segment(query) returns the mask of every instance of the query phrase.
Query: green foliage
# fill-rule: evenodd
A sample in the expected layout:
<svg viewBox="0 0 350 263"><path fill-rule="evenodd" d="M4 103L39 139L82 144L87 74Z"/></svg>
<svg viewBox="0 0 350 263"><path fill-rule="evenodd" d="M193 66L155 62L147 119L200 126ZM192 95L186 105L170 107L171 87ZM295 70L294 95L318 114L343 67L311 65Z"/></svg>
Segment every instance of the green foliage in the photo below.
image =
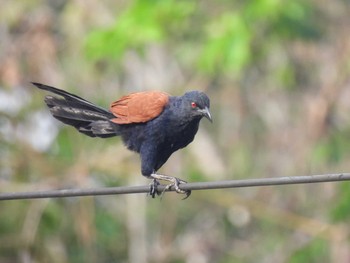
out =
<svg viewBox="0 0 350 263"><path fill-rule="evenodd" d="M63 212L64 208L63 206L62 208L62 203L59 201L52 201L54 202L49 202L47 206L46 206L41 218L39 230L41 235L45 236L49 236L59 232L60 226L62 222L62 218L61 216Z"/></svg>
<svg viewBox="0 0 350 263"><path fill-rule="evenodd" d="M74 158L76 149L73 142L77 142L71 138L80 134L73 134L72 131L75 131L70 127L64 127L58 135L56 139L57 148L56 146L55 151L53 154L56 158L57 156L67 164L68 163L74 163L75 159Z"/></svg>
<svg viewBox="0 0 350 263"><path fill-rule="evenodd" d="M119 14L114 25L108 28L97 29L89 34L86 41L86 52L89 58L96 60L104 59L112 61L122 58L127 50L136 50L142 52L149 44L163 42L174 43L179 35L188 37L183 38L180 46L174 46L174 54L178 48L187 54L194 54L192 63L196 64L199 71L204 73L213 75L219 72L225 72L236 77L247 66L256 59L257 55L279 39L275 36L284 35L289 38L308 37L316 34L314 24L310 22L310 16L311 8L303 1L286 2L277 0L249 1L243 4L236 1L225 10L214 17L203 19L199 22L188 22L194 17L205 17L208 11L200 8L192 1L157 0L153 1L138 0L133 2L127 9ZM289 72L283 72L283 76L290 76ZM259 47L256 51L252 46ZM190 36L197 36L196 40Z"/></svg>
<svg viewBox="0 0 350 263"><path fill-rule="evenodd" d="M20 225L22 220L21 215L21 214L23 210L28 204L28 202L22 201L23 202L11 203L1 203L0 208L2 212L0 215L0 234L1 232L3 236L4 235L11 233L13 234L20 231L20 229L18 229L18 225Z"/></svg>
<svg viewBox="0 0 350 263"><path fill-rule="evenodd" d="M288 2L276 0L265 0L261 1L248 1L237 10L225 12L208 23L203 48L199 60L201 69L208 73L220 71L228 72L235 74L239 73L251 62L257 60L256 51L251 48L258 45L260 50L268 49L272 47L271 43L276 42L276 37L285 34L290 38L300 38L309 37L316 34L317 30L315 24L311 23L310 14L312 11L304 1L296 1ZM282 73L288 77L289 72Z"/></svg>
<svg viewBox="0 0 350 263"><path fill-rule="evenodd" d="M325 163L335 164L344 159L344 157L349 156L350 140L350 131L346 128L345 130L332 132L329 137L326 138L315 146L313 153L313 159L315 164L319 165Z"/></svg>
<svg viewBox="0 0 350 263"><path fill-rule="evenodd" d="M195 168L191 168L188 172L188 181L201 181L205 180L205 177L202 172Z"/></svg>
<svg viewBox="0 0 350 263"><path fill-rule="evenodd" d="M307 245L296 251L291 257L288 262L289 263L296 263L305 262L312 263L329 262L329 251L327 242L323 240L319 239L315 239Z"/></svg>
<svg viewBox="0 0 350 263"><path fill-rule="evenodd" d="M333 166L344 161L344 160L349 158L350 138L348 129L341 131L333 132L330 136L326 138L321 142L316 145L313 152L313 162L315 166L319 166L325 164L328 166L332 165ZM350 193L349 189L350 185L348 182L342 182L337 188L338 190L336 199L330 211L331 218L335 221L349 220L350 216Z"/></svg>
<svg viewBox="0 0 350 263"><path fill-rule="evenodd" d="M260 23L260 27L254 27L258 30L263 30L259 33L265 33L272 38L270 39L266 39L266 41L277 41L274 37L283 35L283 37L292 38L311 38L319 36L319 30L314 20L313 14L315 11L307 1L300 1L300 0L289 2L278 0L257 0L255 1L248 1L245 9L243 15L246 19L249 25ZM254 32L254 28L250 28L252 29Z"/></svg>
<svg viewBox="0 0 350 263"><path fill-rule="evenodd" d="M123 223L114 216L108 211L97 205L97 211L95 220L96 230L98 235L97 238L97 251L101 251L105 254L103 260L101 257L99 262L111 262L118 258L120 259L121 256L126 257L125 252L127 243L125 242L126 238L125 233L125 229ZM115 201L120 201L119 199Z"/></svg>
<svg viewBox="0 0 350 263"><path fill-rule="evenodd" d="M338 199L334 202L334 206L331 211L331 216L333 220L338 222L341 221L345 221L350 219L350 190L349 192L350 187L350 183L348 182L344 182L339 185L337 193L338 193L337 198Z"/></svg>
<svg viewBox="0 0 350 263"><path fill-rule="evenodd" d="M102 29L91 32L86 41L86 51L89 57L93 59L99 59L109 57L113 59L117 58L121 58L128 49L134 49L142 51L144 47L151 43L157 43L165 40L168 34L168 28L173 28L175 24L180 25L190 15L193 10L194 6L193 2L168 0L154 0L150 1L138 0L132 3L128 8L117 17L117 20L113 26L106 29Z"/></svg>
<svg viewBox="0 0 350 263"><path fill-rule="evenodd" d="M238 73L247 63L250 57L250 43L252 35L243 18L237 12L227 12L209 23L207 27L207 38L204 43L205 43L199 58L199 68L209 73L213 73L221 69Z"/></svg>

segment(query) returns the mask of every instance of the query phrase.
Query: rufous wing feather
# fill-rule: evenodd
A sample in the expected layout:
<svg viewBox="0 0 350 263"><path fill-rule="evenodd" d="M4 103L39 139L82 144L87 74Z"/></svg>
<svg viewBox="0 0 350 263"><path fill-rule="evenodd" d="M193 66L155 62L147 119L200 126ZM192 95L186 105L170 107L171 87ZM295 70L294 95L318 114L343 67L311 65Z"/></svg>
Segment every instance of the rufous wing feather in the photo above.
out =
<svg viewBox="0 0 350 263"><path fill-rule="evenodd" d="M118 124L122 124L139 123L146 122L155 118L161 114L167 104L169 100L169 95L163 92L155 91L147 91L141 92L134 93L124 96L118 100L112 103L110 107L110 111L117 117L111 120L111 121Z"/></svg>

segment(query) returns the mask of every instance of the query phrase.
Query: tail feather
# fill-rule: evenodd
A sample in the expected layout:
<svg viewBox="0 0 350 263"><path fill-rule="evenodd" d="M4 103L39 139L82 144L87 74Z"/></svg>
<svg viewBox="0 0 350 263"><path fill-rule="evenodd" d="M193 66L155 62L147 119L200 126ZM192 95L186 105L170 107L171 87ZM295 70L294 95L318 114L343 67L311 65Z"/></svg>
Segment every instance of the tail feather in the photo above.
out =
<svg viewBox="0 0 350 263"><path fill-rule="evenodd" d="M103 108L96 105L76 95L70 93L63 90L58 89L54 87L38 83L33 82L31 83L40 89L48 91L61 96L64 97L65 100L67 104L65 105L74 106L80 105L82 108L89 109L103 113L106 113L112 115L112 113Z"/></svg>
<svg viewBox="0 0 350 263"><path fill-rule="evenodd" d="M91 126L91 131L95 136L105 138L111 137L119 134L117 125L111 125L111 122L109 121L97 121L92 123L91 122L90 128Z"/></svg>
<svg viewBox="0 0 350 263"><path fill-rule="evenodd" d="M109 120L116 117L111 112L88 101L80 97L62 90L38 83L33 83L36 87L53 93L62 96L61 98L49 95L45 97L45 101L50 110L51 114L57 119L64 123L75 127L78 131L91 137L100 137L105 138L118 135L118 126Z"/></svg>

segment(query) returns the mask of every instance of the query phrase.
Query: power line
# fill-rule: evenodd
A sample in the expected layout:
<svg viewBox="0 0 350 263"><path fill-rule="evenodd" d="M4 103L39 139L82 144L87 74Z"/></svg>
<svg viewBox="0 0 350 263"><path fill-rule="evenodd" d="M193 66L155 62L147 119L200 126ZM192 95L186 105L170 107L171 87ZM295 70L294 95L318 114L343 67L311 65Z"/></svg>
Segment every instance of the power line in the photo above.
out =
<svg viewBox="0 0 350 263"><path fill-rule="evenodd" d="M283 177L269 178L234 180L218 181L206 182L196 182L179 185L182 190L206 190L213 189L234 188L263 186L284 185L296 184L317 183L331 182L346 181L350 181L350 173L338 173L336 174L328 174L305 176ZM81 196L113 195L124 194L149 193L150 187L148 184L143 186L126 186L102 188L80 189L66 189L58 190L38 191L18 192L0 193L0 201L9 200L29 199L48 198L76 197ZM157 189L161 192L165 189L165 185L159 185ZM174 191L173 187L165 191Z"/></svg>

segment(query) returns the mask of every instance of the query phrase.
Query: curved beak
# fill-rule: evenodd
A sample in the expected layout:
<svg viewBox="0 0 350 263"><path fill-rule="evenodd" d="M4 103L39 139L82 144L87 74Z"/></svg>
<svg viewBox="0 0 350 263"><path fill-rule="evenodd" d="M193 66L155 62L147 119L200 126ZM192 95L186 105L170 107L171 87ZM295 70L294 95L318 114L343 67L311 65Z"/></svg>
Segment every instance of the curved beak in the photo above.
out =
<svg viewBox="0 0 350 263"><path fill-rule="evenodd" d="M206 108L200 110L200 111L204 117L206 117L210 122L214 122L212 120L211 114L208 107L204 107Z"/></svg>

